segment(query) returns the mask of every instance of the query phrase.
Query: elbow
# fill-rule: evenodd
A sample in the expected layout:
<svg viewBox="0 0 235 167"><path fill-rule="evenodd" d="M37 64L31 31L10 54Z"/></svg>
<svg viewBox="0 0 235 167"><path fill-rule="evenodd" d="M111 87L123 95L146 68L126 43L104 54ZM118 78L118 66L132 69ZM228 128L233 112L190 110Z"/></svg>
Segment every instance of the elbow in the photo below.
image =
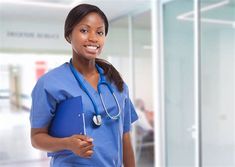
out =
<svg viewBox="0 0 235 167"><path fill-rule="evenodd" d="M44 142L42 141L45 140L45 134L47 134L47 129L42 129L42 128L40 129L31 129L31 136L30 140L31 138L31 143L32 147L37 149L41 149L41 146L42 148Z"/></svg>
<svg viewBox="0 0 235 167"><path fill-rule="evenodd" d="M38 145L34 138L35 137L31 137L31 143L32 147L38 149Z"/></svg>
<svg viewBox="0 0 235 167"><path fill-rule="evenodd" d="M33 148L37 149L41 149L42 142L41 144L42 138L41 140L42 137L40 135L36 134L37 135L32 135L31 138L31 144Z"/></svg>

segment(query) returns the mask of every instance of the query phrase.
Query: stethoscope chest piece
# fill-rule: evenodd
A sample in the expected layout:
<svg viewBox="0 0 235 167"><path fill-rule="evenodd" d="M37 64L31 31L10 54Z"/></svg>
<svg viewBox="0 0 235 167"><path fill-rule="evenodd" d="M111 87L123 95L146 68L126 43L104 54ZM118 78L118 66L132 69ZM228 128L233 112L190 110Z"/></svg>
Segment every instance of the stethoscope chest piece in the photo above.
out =
<svg viewBox="0 0 235 167"><path fill-rule="evenodd" d="M100 126L102 123L101 115L94 115L93 117L93 121L96 126Z"/></svg>

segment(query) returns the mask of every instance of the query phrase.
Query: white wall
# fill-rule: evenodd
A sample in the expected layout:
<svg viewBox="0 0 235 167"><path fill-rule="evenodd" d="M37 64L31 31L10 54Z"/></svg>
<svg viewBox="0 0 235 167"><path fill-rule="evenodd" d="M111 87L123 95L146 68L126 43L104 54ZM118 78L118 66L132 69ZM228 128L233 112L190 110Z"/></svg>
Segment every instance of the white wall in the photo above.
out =
<svg viewBox="0 0 235 167"><path fill-rule="evenodd" d="M0 39L1 37L0 46L0 50L10 50L25 51L29 50L45 52L46 51L68 51L71 49L67 46L69 46L65 40L64 41L63 30L63 22L45 22L41 23L37 21L31 21L31 22L24 20L25 21L17 20L14 21L10 20L3 20L1 24L0 33Z"/></svg>

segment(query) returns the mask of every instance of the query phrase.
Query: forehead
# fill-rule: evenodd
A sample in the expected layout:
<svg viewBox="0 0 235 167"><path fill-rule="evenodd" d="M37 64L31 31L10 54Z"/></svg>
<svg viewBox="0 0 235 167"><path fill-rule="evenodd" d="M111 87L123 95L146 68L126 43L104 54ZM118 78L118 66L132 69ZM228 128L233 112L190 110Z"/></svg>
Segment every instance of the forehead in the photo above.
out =
<svg viewBox="0 0 235 167"><path fill-rule="evenodd" d="M99 27L104 26L104 21L102 17L97 13L93 12L92 12L88 14L77 24L80 25L84 24L86 25Z"/></svg>

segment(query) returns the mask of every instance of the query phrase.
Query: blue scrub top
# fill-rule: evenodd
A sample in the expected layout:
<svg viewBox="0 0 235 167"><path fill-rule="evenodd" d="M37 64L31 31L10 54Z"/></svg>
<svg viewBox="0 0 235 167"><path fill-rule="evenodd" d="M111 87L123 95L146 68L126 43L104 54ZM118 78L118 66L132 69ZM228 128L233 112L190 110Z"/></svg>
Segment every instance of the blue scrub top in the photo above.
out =
<svg viewBox="0 0 235 167"><path fill-rule="evenodd" d="M42 128L49 127L51 121L56 113L55 112L56 107L61 101L78 96L82 96L83 109L85 114L86 130L88 136L93 138L94 152L91 158L83 158L76 155L71 152L70 154L56 154L51 160L51 166L54 167L106 167L122 167L123 146L122 144L123 134L130 131L131 124L138 119L138 117L129 96L127 84L124 84L124 90L120 93L114 84L111 85L117 98L121 108L121 114L119 119L113 120L107 116L102 105L99 94L85 79L78 71L78 75L97 104L98 110L102 118L102 125L96 129L93 126L92 118L94 114L94 108L92 103L86 93L82 90L70 69L69 63L64 63L64 64L50 71L40 78L36 84L32 92L32 105L30 115L31 128ZM112 115L116 115L118 111L115 101L109 90L105 85L101 85L101 90L107 110Z"/></svg>

